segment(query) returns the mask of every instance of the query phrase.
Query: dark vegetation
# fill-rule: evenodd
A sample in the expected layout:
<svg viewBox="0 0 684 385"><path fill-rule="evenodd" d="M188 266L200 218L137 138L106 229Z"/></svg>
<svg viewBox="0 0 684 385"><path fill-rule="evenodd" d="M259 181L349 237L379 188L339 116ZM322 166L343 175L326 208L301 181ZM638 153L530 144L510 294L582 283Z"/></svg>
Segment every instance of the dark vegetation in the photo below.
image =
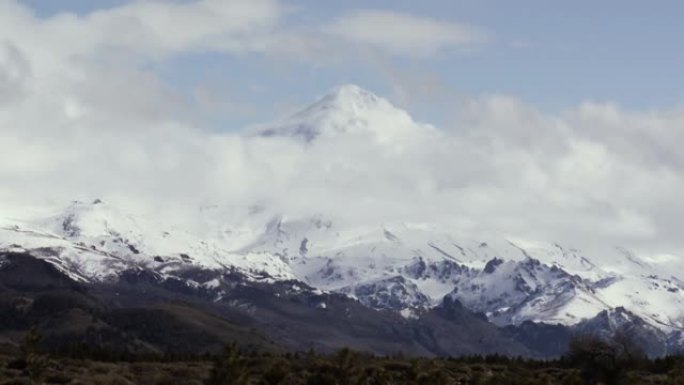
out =
<svg viewBox="0 0 684 385"><path fill-rule="evenodd" d="M506 357L501 355L436 358L420 358L397 355L385 357L343 349L331 354L319 354L312 351L292 353L269 353L241 348L236 344L228 344L219 355L122 355L118 352L97 351L97 359L88 356L94 351L92 347L75 347L70 351L49 351L43 347L41 334L34 329L26 333L18 349L5 346L0 355L0 384L82 384L105 385L133 384L168 385L192 384L201 385L401 385L417 384L434 385L460 384L469 385L576 385L591 384L620 385L643 384L684 384L684 357L674 356L651 360L624 334L618 333L609 341L590 336L580 336L572 339L568 354L560 359L545 361Z"/></svg>

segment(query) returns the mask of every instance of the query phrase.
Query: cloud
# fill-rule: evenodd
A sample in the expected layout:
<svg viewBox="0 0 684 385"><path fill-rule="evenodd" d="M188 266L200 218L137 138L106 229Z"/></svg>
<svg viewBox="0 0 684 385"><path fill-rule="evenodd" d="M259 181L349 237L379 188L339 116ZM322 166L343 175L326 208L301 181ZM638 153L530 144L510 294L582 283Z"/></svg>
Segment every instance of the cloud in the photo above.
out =
<svg viewBox="0 0 684 385"><path fill-rule="evenodd" d="M362 135L324 136L307 145L285 137L264 138L212 131L193 123L186 99L147 64L171 55L205 50L233 54L269 51L282 30L284 7L273 1L207 1L192 3L138 2L80 17L64 14L43 20L11 1L0 1L0 198L2 214L45 203L61 204L74 199L90 200L98 197L124 205L136 205L159 215L173 213L188 219L186 208L211 203L230 208L263 207L270 212L296 217L323 213L349 225L376 225L386 222L430 223L450 233L492 231L528 240L559 241L587 249L600 245L622 245L655 254L678 254L684 250L679 230L684 211L684 159L681 151L683 111L629 111L610 103L586 102L558 113L546 113L510 95L443 97L444 110L453 111L452 119L437 131L409 130L393 137L395 125L373 120L384 133L381 141ZM373 11L341 17L327 31L338 39L368 45L393 55L427 55L450 49L460 49L477 42L466 29L411 16ZM396 75L412 87L421 87L423 93L445 92L439 79ZM240 101L236 91L217 96L213 89L196 91L208 100L205 109L214 109L213 100ZM381 23L393 24L387 32L382 32ZM306 39L294 50L306 49Z"/></svg>
<svg viewBox="0 0 684 385"><path fill-rule="evenodd" d="M177 54L199 52L218 52L234 54L241 54L267 51L278 36L276 31L287 10L276 0L206 0L183 3L155 1L132 2L121 6L97 11L83 15L61 13L42 20L14 1L0 1L0 39L5 42L9 41L23 53L40 72L69 72L84 61L93 60L117 65L134 60L158 61Z"/></svg>
<svg viewBox="0 0 684 385"><path fill-rule="evenodd" d="M32 126L40 126L38 119L51 122L50 132L58 132L66 126L88 130L124 130L129 131L155 129L153 123L185 119L189 117L193 95L183 95L159 77L158 69L164 67L166 60L176 55L208 52L235 55L263 52L270 49L273 40L282 39L277 31L287 10L278 0L206 0L190 2L170 2L152 1L134 2L82 15L62 12L43 20L15 1L0 1L0 101L9 102L28 96L24 103L0 112L14 115L7 117L16 130L32 130Z"/></svg>
<svg viewBox="0 0 684 385"><path fill-rule="evenodd" d="M441 21L426 17L409 14L383 10L362 10L339 18L325 28L328 33L353 43L372 47L386 52L393 55L420 57L426 57L442 51L471 49L487 41L487 34L478 28L468 25Z"/></svg>
<svg viewBox="0 0 684 385"><path fill-rule="evenodd" d="M11 102L14 99L19 97L23 94L25 82L30 75L30 69L25 57L18 48L8 42L4 42L4 44L0 44L0 104Z"/></svg>

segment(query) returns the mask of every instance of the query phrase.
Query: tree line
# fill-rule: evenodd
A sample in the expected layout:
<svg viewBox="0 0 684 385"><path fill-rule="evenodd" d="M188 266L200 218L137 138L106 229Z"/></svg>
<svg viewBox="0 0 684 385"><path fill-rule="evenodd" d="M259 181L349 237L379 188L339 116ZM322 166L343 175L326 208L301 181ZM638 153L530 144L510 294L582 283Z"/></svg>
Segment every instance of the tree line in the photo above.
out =
<svg viewBox="0 0 684 385"><path fill-rule="evenodd" d="M684 384L684 356L670 356L651 360L626 333L619 331L610 339L587 335L575 336L569 345L567 354L556 360L541 360L498 355L453 357L412 357L401 354L383 357L344 348L332 353L323 354L313 351L278 354L244 349L235 344L228 345L221 353L212 355L154 354L139 355L85 345L71 345L60 350L46 351L40 345L41 337L38 331L32 330L25 337L18 351L4 363L5 370L0 372L0 383L61 384L81 383L70 377L74 366L93 384L141 383L163 385L195 384L200 385L447 385L455 384L472 385L579 385ZM83 371L100 361L109 363L111 373L130 371L125 377L105 376L96 381ZM145 371L160 371L159 377L136 377L137 363L145 362ZM93 371L103 372L102 368Z"/></svg>

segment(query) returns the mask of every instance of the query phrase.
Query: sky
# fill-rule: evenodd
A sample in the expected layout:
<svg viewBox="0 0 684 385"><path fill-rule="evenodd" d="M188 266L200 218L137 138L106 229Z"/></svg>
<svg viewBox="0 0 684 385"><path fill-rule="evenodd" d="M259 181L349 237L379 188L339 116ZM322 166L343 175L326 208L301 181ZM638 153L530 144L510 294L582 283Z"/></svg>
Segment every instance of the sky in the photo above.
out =
<svg viewBox="0 0 684 385"><path fill-rule="evenodd" d="M280 30L311 40L309 48L278 55L258 49L238 53L196 50L176 52L165 60L149 63L166 82L183 94L206 88L220 88L219 96L244 107L240 117L220 111L203 111L221 129L238 129L262 116L273 118L288 112L296 105L302 105L340 83L359 83L382 94L401 99L401 103L425 120L446 119L428 106L436 103L433 95L407 100L421 80L440 83L452 91L469 94L503 94L514 95L545 110L558 111L586 100L609 101L633 109L671 108L680 106L684 93L684 77L678 75L684 64L684 53L680 49L684 8L679 1L662 0L652 5L636 0L577 1L560 3L540 0L506 1L464 1L432 0L423 2L407 1L359 1L329 2L295 0L281 1L273 25ZM461 42L438 38L439 31L422 42L395 35L397 41L405 40L402 53L390 45L391 38L363 47L353 39L335 42L328 53L319 57L310 57L315 44L329 38L320 36L322 30L340 20L351 22L354 15L369 10L378 10L443 24L466 25L484 36ZM82 0L59 1L28 0L19 2L43 20L68 12L85 18L90 13L124 6L128 2L121 0L88 1ZM406 35L413 35L410 24L406 29L397 28ZM373 28L374 20L366 20L368 28ZM181 5L189 1L168 1Z"/></svg>
<svg viewBox="0 0 684 385"><path fill-rule="evenodd" d="M170 1L0 0L0 183L0 199L6 212L34 205L100 197L143 207L170 208L210 203L243 207L259 204L292 216L326 212L350 222L423 221L465 231L492 231L520 238L567 242L582 247L623 245L651 255L684 253L678 230L683 216L684 158L680 149L684 134L684 52L680 49L684 8L679 1L575 1L571 2L468 0L385 1L239 0ZM334 136L304 145L291 138L253 138L249 127L285 119L339 85L352 83L375 93L411 115L418 127L435 126L437 138L416 129L415 137L357 142L351 138ZM375 119L377 125L390 125L391 120ZM393 127L382 127L383 139Z"/></svg>

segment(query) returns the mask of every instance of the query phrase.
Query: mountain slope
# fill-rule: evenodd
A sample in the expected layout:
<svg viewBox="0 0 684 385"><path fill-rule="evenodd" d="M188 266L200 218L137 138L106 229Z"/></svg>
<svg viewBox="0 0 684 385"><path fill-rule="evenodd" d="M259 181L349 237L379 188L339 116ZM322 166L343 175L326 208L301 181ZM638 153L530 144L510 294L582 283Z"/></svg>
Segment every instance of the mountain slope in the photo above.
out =
<svg viewBox="0 0 684 385"><path fill-rule="evenodd" d="M495 326L454 303L449 309L428 311L413 319L406 319L394 312L373 310L343 295L320 293L297 281L283 281L272 283L257 283L238 273L223 273L197 269L185 276L214 275L217 283L212 289L188 285L186 280L165 278L150 271L138 270L124 272L117 280L95 283L80 283L72 280L47 262L24 253L0 253L4 263L0 268L0 335L15 340L30 328L37 327L45 337L44 343L49 348L63 350L88 348L131 353L201 353L219 351L223 344L236 341L246 348L266 351L314 349L325 352L345 347L382 354L406 353L424 356L498 353L503 354L533 356L533 352L507 337Z"/></svg>

